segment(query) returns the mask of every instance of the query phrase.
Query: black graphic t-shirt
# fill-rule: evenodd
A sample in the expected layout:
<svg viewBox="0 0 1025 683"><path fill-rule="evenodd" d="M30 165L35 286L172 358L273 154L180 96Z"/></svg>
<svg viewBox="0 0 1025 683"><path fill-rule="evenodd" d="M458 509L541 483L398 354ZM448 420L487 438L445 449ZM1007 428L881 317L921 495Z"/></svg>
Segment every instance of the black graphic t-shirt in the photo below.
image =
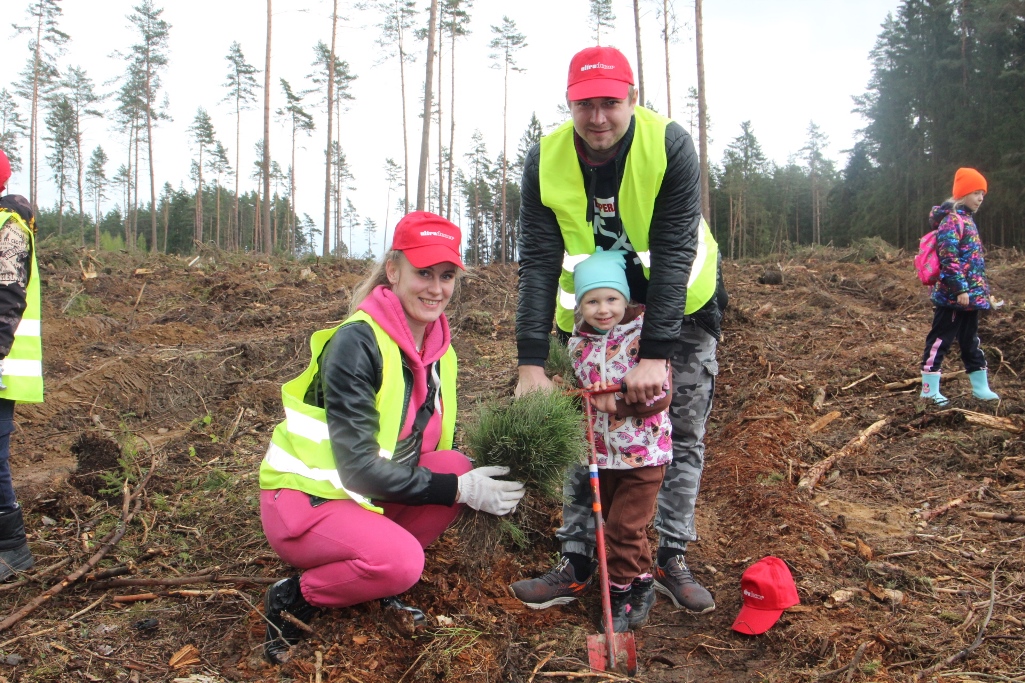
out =
<svg viewBox="0 0 1025 683"><path fill-rule="evenodd" d="M620 183L616 161L620 155L600 165L591 165L581 157L581 167L584 174L588 197L593 198L588 210L588 219L593 228L596 247L606 251L621 250L628 252L626 257L627 265L626 274L632 300L641 304L646 304L647 280L644 276L642 265L623 228L622 220L618 211L618 191Z"/></svg>

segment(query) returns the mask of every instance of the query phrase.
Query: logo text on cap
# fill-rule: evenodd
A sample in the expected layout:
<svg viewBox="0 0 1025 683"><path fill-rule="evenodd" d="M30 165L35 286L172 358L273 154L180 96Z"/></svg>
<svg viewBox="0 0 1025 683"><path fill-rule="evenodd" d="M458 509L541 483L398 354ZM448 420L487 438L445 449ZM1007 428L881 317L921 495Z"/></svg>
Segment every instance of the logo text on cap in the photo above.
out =
<svg viewBox="0 0 1025 683"><path fill-rule="evenodd" d="M586 71L597 68L602 69L614 70L616 68L614 65L610 65L604 64L599 62L594 64L586 64L580 67L580 71Z"/></svg>
<svg viewBox="0 0 1025 683"><path fill-rule="evenodd" d="M765 600L764 596L758 594L751 591L747 589L743 589L743 594L748 597L759 600Z"/></svg>
<svg viewBox="0 0 1025 683"><path fill-rule="evenodd" d="M420 231L419 235L422 237L436 236L445 238L449 240L455 240L454 236L449 235L439 231L425 231Z"/></svg>

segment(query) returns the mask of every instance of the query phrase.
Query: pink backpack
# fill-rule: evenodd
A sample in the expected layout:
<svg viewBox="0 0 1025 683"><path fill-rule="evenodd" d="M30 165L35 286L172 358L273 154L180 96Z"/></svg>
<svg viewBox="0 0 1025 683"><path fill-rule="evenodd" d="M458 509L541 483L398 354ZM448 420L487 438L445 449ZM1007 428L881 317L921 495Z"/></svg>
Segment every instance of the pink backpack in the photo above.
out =
<svg viewBox="0 0 1025 683"><path fill-rule="evenodd" d="M915 269L919 279L923 285L930 286L935 285L940 279L941 268L936 246L938 227L925 234L920 240L919 250L914 259ZM958 223L959 227L963 231L963 221L957 213L952 213Z"/></svg>

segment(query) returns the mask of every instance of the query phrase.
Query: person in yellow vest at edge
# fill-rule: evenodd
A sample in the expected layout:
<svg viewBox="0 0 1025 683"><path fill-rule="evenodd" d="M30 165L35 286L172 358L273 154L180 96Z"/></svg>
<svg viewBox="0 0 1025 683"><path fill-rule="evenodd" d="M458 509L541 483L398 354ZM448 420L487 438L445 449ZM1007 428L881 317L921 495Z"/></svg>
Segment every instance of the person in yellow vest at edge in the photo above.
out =
<svg viewBox="0 0 1025 683"><path fill-rule="evenodd" d="M459 228L438 215L420 211L407 214L396 226L391 249L353 294L349 316L341 325L312 334L311 363L304 373L281 387L286 419L277 426L260 471L262 525L271 547L286 562L304 571L270 586L264 601L267 626L264 650L269 662L282 663L303 632L283 616L284 611L306 623L322 608L341 608L380 598L384 607L410 611L419 623L426 619L421 611L395 598L418 582L424 567L424 549L444 532L465 505L498 516L513 512L524 493L523 483L497 479L509 472L504 466L473 469L469 458L452 449L456 412L456 358L444 312L462 269Z"/></svg>
<svg viewBox="0 0 1025 683"><path fill-rule="evenodd" d="M31 204L21 195L8 194L0 197L0 581L33 566L34 560L27 543L22 510L16 499L10 466L10 437L14 430L14 411L16 403L38 403L43 401L42 355L40 331L40 287L34 247L35 220ZM0 193L5 191L11 175L11 164L5 153L0 149Z"/></svg>
<svg viewBox="0 0 1025 683"><path fill-rule="evenodd" d="M697 540L694 513L703 467L705 425L711 409L717 365L716 350L722 315L729 300L722 281L720 249L701 215L700 171L691 136L677 123L638 105L633 74L626 56L612 47L591 47L571 58L566 96L571 118L528 151L522 179L519 249L519 295L516 325L519 367L516 394L553 387L544 372L553 320L564 339L573 328L573 268L597 250L626 252L628 286L635 302L647 305L638 348L639 361L624 377L626 403L643 405L662 392L668 364L672 365L673 387L669 409L674 453L658 493L655 527L659 535L657 557L650 576L638 576L631 585L630 610L643 614L650 606L653 587L676 606L698 614L715 609L713 595L696 581L684 559L688 543ZM517 581L510 587L514 595L530 607L540 609L574 600L589 586L594 568L594 529L587 467L570 468L564 486L563 524L557 533L563 557L554 569L539 578Z"/></svg>

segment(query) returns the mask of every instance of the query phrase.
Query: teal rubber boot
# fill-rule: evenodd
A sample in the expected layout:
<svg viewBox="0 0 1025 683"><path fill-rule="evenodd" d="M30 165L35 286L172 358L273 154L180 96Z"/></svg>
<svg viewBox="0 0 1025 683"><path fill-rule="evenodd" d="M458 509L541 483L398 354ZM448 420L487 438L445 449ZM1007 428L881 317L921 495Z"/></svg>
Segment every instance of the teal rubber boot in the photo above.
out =
<svg viewBox="0 0 1025 683"><path fill-rule="evenodd" d="M988 384L988 373L987 369L982 369L971 373L967 373L972 385L972 392L974 397L981 400L988 401L999 400L999 396L991 390Z"/></svg>
<svg viewBox="0 0 1025 683"><path fill-rule="evenodd" d="M947 403L948 399L940 393L939 389L941 373L937 372L930 373L922 372L922 389L920 397L924 399L932 399L936 404L943 405Z"/></svg>

